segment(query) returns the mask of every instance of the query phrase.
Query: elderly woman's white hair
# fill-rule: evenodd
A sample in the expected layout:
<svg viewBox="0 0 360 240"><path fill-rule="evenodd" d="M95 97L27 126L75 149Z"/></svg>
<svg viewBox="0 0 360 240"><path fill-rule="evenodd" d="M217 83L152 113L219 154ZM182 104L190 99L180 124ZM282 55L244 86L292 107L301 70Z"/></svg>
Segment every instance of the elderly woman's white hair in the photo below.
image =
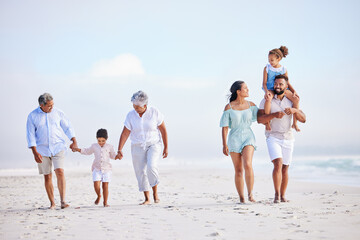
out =
<svg viewBox="0 0 360 240"><path fill-rule="evenodd" d="M144 107L142 106L147 105L148 101L148 97L146 93L140 90L140 91L137 92L133 94L133 96L131 98L131 102L136 105L139 106Z"/></svg>

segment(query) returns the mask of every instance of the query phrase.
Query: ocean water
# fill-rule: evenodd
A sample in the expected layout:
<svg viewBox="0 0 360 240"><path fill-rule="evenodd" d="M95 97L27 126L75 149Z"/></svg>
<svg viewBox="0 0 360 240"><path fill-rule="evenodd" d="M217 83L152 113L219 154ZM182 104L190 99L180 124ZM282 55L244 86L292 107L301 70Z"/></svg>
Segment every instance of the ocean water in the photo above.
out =
<svg viewBox="0 0 360 240"><path fill-rule="evenodd" d="M351 156L294 156L293 161L289 170L290 179L295 179L301 181L327 183L348 186L353 186L360 187L360 155L355 155ZM222 157L224 158L204 159L195 158L193 159L183 159L169 158L158 163L161 171L162 168L167 168L172 169L177 167L182 168L190 168L194 169L199 168L233 169L233 165L230 157ZM253 166L255 175L267 175L271 176L273 165L270 161L267 156L261 157L255 156L253 160ZM30 168L0 169L0 176L23 176L38 175L37 167L34 162L34 166ZM65 170L69 171L73 170L90 171L92 160L87 161L67 161L65 164ZM126 167L130 171L132 171L132 165L131 161L115 161L113 164L113 169Z"/></svg>

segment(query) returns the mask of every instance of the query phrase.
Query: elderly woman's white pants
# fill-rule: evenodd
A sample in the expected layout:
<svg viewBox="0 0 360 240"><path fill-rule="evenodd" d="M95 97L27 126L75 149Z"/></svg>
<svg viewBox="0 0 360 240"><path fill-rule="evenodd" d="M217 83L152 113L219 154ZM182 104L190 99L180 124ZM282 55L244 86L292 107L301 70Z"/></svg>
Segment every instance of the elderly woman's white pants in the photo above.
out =
<svg viewBox="0 0 360 240"><path fill-rule="evenodd" d="M150 187L154 187L159 183L159 179L158 168L157 164L162 155L162 147L161 143L157 143L145 147L139 144L132 144L131 149L133 165L138 183L139 191L143 192L145 191L149 191Z"/></svg>

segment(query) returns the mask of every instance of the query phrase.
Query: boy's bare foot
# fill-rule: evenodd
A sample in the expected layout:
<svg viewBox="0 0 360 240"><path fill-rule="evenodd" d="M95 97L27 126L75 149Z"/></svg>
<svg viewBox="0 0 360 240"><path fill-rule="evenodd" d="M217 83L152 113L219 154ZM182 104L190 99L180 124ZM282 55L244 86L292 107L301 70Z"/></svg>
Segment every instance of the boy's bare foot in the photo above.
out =
<svg viewBox="0 0 360 240"><path fill-rule="evenodd" d="M140 205L149 205L151 203L150 200L145 200L145 201L139 204Z"/></svg>
<svg viewBox="0 0 360 240"><path fill-rule="evenodd" d="M254 199L252 194L251 193L248 197L248 200L251 202L256 202L256 200Z"/></svg>
<svg viewBox="0 0 360 240"><path fill-rule="evenodd" d="M271 128L269 123L267 123L266 125L265 123L266 131L271 131Z"/></svg>
<svg viewBox="0 0 360 240"><path fill-rule="evenodd" d="M275 203L280 203L280 199L279 195L275 193L274 202Z"/></svg>
<svg viewBox="0 0 360 240"><path fill-rule="evenodd" d="M64 209L69 207L70 205L65 202L61 202L61 209Z"/></svg>
<svg viewBox="0 0 360 240"><path fill-rule="evenodd" d="M98 196L94 203L96 204L94 205L98 205L101 199L101 195L98 195Z"/></svg>
<svg viewBox="0 0 360 240"><path fill-rule="evenodd" d="M284 197L281 197L281 202L291 202Z"/></svg>
<svg viewBox="0 0 360 240"><path fill-rule="evenodd" d="M160 201L160 200L157 193L153 195L154 199L155 204L156 203L159 203Z"/></svg>
<svg viewBox="0 0 360 240"><path fill-rule="evenodd" d="M292 126L292 128L293 128L298 132L300 132L300 128L297 126L298 125L294 123Z"/></svg>

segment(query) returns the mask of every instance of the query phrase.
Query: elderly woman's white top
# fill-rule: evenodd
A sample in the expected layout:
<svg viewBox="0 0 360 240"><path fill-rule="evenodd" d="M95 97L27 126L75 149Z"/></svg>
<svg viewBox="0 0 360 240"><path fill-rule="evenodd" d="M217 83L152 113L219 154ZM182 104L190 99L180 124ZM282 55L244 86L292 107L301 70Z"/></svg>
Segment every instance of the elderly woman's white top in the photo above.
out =
<svg viewBox="0 0 360 240"><path fill-rule="evenodd" d="M127 115L124 124L127 129L131 131L130 135L130 139L133 144L149 145L157 143L161 140L161 134L158 128L163 122L164 118L163 114L158 111L155 107L148 106L141 118L138 113L134 110L130 111Z"/></svg>

